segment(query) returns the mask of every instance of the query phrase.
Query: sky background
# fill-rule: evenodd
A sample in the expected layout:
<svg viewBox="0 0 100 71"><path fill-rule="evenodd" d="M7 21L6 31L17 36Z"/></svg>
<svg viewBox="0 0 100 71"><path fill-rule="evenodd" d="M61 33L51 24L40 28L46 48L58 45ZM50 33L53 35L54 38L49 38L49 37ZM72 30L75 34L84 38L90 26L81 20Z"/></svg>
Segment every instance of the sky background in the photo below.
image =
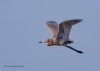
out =
<svg viewBox="0 0 100 71"><path fill-rule="evenodd" d="M0 71L100 71L100 40L100 22L99 24L100 18L100 0L0 0ZM71 44L72 47L82 51L85 53L83 54L79 54L69 49L62 46L53 46L49 47L44 44L39 44L38 42L47 38L51 38L52 37L51 33L49 29L46 25L46 21L53 20L57 22L58 24L63 21L65 20L69 20L70 19L84 19L83 21L74 26L73 27L70 34L70 39L79 44ZM24 65L24 67L4 67L4 65L9 65L7 66L16 65Z"/></svg>

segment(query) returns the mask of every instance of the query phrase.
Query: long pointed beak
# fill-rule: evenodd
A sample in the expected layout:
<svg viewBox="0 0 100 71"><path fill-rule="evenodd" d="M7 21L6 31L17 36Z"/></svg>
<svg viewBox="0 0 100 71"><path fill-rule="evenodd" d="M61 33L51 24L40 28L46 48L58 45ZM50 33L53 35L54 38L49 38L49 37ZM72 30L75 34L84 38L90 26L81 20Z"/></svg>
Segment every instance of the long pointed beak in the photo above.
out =
<svg viewBox="0 0 100 71"><path fill-rule="evenodd" d="M41 43L42 43L42 41L38 42Z"/></svg>

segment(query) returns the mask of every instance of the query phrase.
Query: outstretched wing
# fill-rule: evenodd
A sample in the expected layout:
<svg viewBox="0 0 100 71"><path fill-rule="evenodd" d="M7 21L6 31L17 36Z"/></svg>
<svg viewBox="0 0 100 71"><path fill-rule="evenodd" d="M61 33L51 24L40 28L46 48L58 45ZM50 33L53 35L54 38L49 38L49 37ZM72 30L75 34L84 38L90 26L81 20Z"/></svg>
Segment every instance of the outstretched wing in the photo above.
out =
<svg viewBox="0 0 100 71"><path fill-rule="evenodd" d="M82 21L82 19L75 19L71 20L68 20L64 21L59 24L59 32L57 36L57 41L62 43L63 43L69 40L69 36L72 26ZM62 40L63 38L63 41L62 42L59 40Z"/></svg>
<svg viewBox="0 0 100 71"><path fill-rule="evenodd" d="M58 34L58 29L59 31L58 26L58 24L54 21L47 21L46 24L50 29L52 33L52 37L56 37Z"/></svg>

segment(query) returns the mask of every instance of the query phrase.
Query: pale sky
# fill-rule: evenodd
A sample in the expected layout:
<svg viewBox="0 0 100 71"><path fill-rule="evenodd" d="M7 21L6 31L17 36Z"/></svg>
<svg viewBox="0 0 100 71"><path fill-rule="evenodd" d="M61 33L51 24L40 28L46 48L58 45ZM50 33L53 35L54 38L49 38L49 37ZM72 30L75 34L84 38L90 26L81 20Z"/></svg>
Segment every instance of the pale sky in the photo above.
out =
<svg viewBox="0 0 100 71"><path fill-rule="evenodd" d="M100 71L100 47L99 42L100 38L100 23L99 25L100 17L100 0L0 0L0 71ZM47 38L51 38L52 37L51 33L49 29L46 25L46 21L52 20L57 22L58 24L63 21L65 20L69 20L70 19L84 19L83 21L79 23L74 26L73 27L70 34L70 39L79 44L74 44L68 45L84 52L83 54L79 54L69 49L62 46L53 46L49 47L45 44L39 44L38 42ZM23 65L25 66L21 68L17 67L4 67L4 65L12 66L13 65Z"/></svg>

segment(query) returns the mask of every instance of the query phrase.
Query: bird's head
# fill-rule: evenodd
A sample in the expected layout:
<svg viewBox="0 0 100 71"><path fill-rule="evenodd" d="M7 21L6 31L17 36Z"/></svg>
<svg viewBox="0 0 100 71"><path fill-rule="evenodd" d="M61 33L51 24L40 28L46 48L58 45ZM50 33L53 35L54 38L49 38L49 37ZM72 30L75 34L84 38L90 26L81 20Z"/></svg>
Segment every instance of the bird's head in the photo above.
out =
<svg viewBox="0 0 100 71"><path fill-rule="evenodd" d="M39 42L40 43L47 43L48 46L52 46L53 44L53 43L52 39L47 39Z"/></svg>
<svg viewBox="0 0 100 71"><path fill-rule="evenodd" d="M47 43L48 41L48 39L44 40L39 42L40 43Z"/></svg>

